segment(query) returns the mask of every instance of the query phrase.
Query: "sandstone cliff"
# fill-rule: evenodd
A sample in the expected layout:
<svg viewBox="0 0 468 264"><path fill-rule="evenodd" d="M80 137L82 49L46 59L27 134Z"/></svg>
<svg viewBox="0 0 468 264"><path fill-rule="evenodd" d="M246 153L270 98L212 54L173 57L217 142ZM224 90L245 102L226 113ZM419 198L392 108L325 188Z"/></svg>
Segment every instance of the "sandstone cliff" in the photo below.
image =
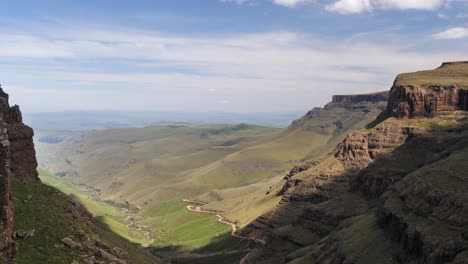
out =
<svg viewBox="0 0 468 264"><path fill-rule="evenodd" d="M445 63L440 67L432 71L425 71L412 73L402 74L397 77L391 90L386 112L383 114L387 117L396 117L406 119L411 118L432 117L441 112L459 110L468 110L468 62L455 62L453 63Z"/></svg>
<svg viewBox="0 0 468 264"><path fill-rule="evenodd" d="M1 206L0 217L0 263L13 263L15 248L12 238L13 228L13 207L11 193L11 177L17 177L19 180L27 182L34 182L38 181L37 166L33 141L33 130L22 123L22 117L21 112L18 106L10 107L8 93L7 95L0 86L0 202Z"/></svg>

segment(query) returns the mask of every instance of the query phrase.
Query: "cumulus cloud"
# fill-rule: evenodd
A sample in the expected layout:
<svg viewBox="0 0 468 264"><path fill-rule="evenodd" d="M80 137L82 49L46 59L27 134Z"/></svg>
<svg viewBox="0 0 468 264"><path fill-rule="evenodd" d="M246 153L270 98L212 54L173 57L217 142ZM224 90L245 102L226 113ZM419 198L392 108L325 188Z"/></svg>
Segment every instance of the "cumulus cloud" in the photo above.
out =
<svg viewBox="0 0 468 264"><path fill-rule="evenodd" d="M399 9L402 10L410 9L425 10L433 10L440 7L446 2L452 2L449 0L430 0L338 0L326 6L327 11L335 12L341 14L353 14L357 13L368 12L374 10Z"/></svg>
<svg viewBox="0 0 468 264"><path fill-rule="evenodd" d="M371 2L370 0L341 0L326 6L327 11L335 12L340 14L344 14L361 13L366 11L370 11L372 9Z"/></svg>
<svg viewBox="0 0 468 264"><path fill-rule="evenodd" d="M439 33L432 35L434 39L444 40L451 39L458 39L467 38L468 36L468 28L462 27L453 27L455 28L451 28Z"/></svg>

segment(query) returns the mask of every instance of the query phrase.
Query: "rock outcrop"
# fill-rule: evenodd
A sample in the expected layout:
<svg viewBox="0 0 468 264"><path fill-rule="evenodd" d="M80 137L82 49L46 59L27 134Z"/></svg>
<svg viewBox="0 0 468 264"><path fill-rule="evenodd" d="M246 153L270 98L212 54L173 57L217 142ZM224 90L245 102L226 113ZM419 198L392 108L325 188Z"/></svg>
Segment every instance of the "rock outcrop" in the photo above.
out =
<svg viewBox="0 0 468 264"><path fill-rule="evenodd" d="M389 122L373 129L370 131L358 131L347 135L343 142L339 144L335 153L335 157L343 163L344 163L346 168L363 168L373 161L383 157L397 146L402 145L411 134L414 128L408 127L403 127L397 122Z"/></svg>
<svg viewBox="0 0 468 264"><path fill-rule="evenodd" d="M18 106L9 107L9 97L0 86L0 263L12 263L14 258L15 248L13 240L13 207L11 193L11 178L15 176L19 179L26 182L33 182L38 181L37 166L33 141L33 130L22 123L22 117L21 112Z"/></svg>
<svg viewBox="0 0 468 264"><path fill-rule="evenodd" d="M12 176L21 181L26 182L38 182L39 180L37 170L38 163L37 162L33 139L34 133L33 129L26 125L22 121L22 115L18 105L16 105L10 108L7 124L7 131L10 144L11 164L11 168Z"/></svg>
<svg viewBox="0 0 468 264"><path fill-rule="evenodd" d="M468 84L466 80L468 79L468 62L457 62L455 63L445 63L440 67L432 71L427 71L403 74L399 75L396 79L390 93L387 109L383 114L387 117L395 117L403 119L416 118L432 117L439 113L445 111L468 110Z"/></svg>

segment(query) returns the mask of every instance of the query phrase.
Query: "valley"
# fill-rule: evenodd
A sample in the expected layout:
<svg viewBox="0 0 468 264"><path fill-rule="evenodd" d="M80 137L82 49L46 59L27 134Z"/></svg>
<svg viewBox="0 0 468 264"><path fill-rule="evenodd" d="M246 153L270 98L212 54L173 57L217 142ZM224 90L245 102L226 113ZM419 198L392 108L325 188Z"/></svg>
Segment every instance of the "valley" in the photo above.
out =
<svg viewBox="0 0 468 264"><path fill-rule="evenodd" d="M128 240L146 247L151 254L172 263L228 263L330 263L338 256L343 259L357 259L365 263L393 263L397 259L418 263L420 258L436 264L439 258L464 258L453 255L466 247L459 233L464 229L463 210L450 211L454 218L437 208L441 195L453 201L449 208L463 208L464 195L458 191L463 181L463 166L448 165L465 159L466 104L464 87L444 86L450 73L464 81L465 63L448 63L433 72L443 72L440 83L429 78L427 83L417 78L428 75L431 71L398 76L391 91L362 95L336 95L324 108L315 108L283 129L244 124L232 125L161 125L137 128L118 128L85 131L59 143L38 143L42 181L67 193L74 195L108 228ZM440 241L434 239L455 239L448 249L429 250L407 243L421 243L432 248L439 248ZM434 172L437 167L450 173L448 179ZM401 247L399 240L410 238L421 242L407 242ZM430 221L422 219L424 215L431 215Z"/></svg>

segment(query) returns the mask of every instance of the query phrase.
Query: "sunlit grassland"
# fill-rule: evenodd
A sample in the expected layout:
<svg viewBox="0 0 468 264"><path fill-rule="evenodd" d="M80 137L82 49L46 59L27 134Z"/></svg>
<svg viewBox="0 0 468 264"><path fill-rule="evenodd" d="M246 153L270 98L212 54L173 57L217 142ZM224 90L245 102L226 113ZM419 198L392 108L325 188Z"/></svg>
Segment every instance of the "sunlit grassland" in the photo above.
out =
<svg viewBox="0 0 468 264"><path fill-rule="evenodd" d="M218 218L214 215L210 214L198 213L191 212L186 209L187 203L177 200L159 203L141 210L141 215L147 219L140 223L148 226L157 231L157 239L153 246L160 247L177 247L181 250L195 250L208 245L217 237L230 233L231 230L229 226L218 222Z"/></svg>

